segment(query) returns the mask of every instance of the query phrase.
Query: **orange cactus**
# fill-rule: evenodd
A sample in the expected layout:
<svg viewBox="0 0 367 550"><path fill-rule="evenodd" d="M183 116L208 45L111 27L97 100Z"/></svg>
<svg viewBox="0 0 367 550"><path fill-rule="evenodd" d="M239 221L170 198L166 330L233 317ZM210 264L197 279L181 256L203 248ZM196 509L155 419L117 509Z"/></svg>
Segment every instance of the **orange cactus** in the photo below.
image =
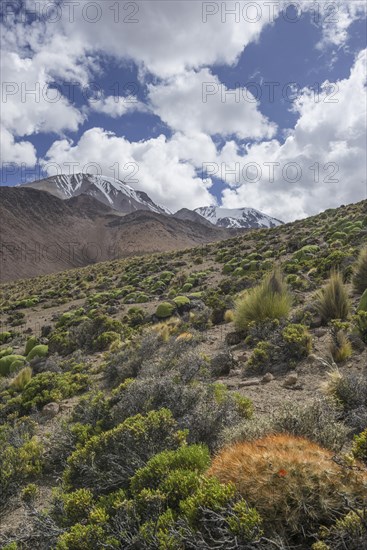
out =
<svg viewBox="0 0 367 550"><path fill-rule="evenodd" d="M317 530L320 524L330 523L335 512L346 512L344 495L349 498L359 497L367 499L367 473L359 470L347 469L335 463L332 452L306 439L282 434L265 437L255 441L238 443L223 450L215 457L208 474L216 477L223 483L234 483L239 493L247 500L248 504L255 507L262 516L268 527L279 533L297 534L303 531Z"/></svg>

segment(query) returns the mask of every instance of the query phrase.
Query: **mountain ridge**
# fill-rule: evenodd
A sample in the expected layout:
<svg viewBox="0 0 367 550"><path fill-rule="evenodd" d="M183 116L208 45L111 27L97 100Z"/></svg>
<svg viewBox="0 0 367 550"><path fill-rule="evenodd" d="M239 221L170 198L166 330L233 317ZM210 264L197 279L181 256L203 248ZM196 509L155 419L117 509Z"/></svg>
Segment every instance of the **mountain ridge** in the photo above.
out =
<svg viewBox="0 0 367 550"><path fill-rule="evenodd" d="M215 206L207 206L195 209L194 211L216 226L228 228L272 228L283 224L283 222L279 220L250 207L244 207L236 209L232 209Z"/></svg>
<svg viewBox="0 0 367 550"><path fill-rule="evenodd" d="M250 207L246 207L235 209L227 209L222 207L212 206L199 207L193 210L183 207L174 214L166 207L155 203L145 192L134 189L125 182L107 176L79 173L71 175L62 174L42 179L31 183L22 184L18 187L25 187L45 191L56 196L61 199L66 200L82 195L87 195L92 197L121 214L128 214L140 210L155 212L161 214L171 215L177 219L188 220L199 222L205 225L209 224L228 229L238 229L271 228L281 224L281 221Z"/></svg>

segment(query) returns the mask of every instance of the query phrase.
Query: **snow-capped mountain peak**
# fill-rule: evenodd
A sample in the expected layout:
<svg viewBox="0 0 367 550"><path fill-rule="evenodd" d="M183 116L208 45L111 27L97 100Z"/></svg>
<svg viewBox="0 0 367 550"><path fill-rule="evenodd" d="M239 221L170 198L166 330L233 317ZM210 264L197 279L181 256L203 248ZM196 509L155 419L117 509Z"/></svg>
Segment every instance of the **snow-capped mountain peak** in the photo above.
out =
<svg viewBox="0 0 367 550"><path fill-rule="evenodd" d="M283 222L260 212L252 208L244 208L232 209L214 206L208 206L195 209L196 212L214 225L222 227L234 229L247 228L271 228L282 224Z"/></svg>
<svg viewBox="0 0 367 550"><path fill-rule="evenodd" d="M145 193L134 189L124 182L107 176L78 173L69 175L63 174L52 176L42 180L32 183L25 184L25 186L30 187L49 192L63 199L68 199L83 194L89 195L116 210L126 214L139 210L147 210L158 213L165 214L172 214L169 210L163 206L158 205Z"/></svg>

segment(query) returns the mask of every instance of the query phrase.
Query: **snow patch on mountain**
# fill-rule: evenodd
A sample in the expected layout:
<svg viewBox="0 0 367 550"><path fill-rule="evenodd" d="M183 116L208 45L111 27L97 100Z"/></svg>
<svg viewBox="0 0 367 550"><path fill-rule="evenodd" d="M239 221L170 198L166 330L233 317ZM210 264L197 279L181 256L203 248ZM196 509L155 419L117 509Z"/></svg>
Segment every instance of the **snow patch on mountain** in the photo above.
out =
<svg viewBox="0 0 367 550"><path fill-rule="evenodd" d="M155 204L146 193L134 189L126 183L108 176L78 173L69 175L65 174L56 175L33 183L24 184L27 186L47 191L64 199L68 199L84 193L93 197L114 209L124 213L130 213L137 210L148 210L156 213L167 214L172 214L169 210L163 206Z"/></svg>
<svg viewBox="0 0 367 550"><path fill-rule="evenodd" d="M252 208L245 208L231 209L214 206L208 206L195 209L196 212L213 224L221 227L237 229L244 228L272 228L284 223Z"/></svg>

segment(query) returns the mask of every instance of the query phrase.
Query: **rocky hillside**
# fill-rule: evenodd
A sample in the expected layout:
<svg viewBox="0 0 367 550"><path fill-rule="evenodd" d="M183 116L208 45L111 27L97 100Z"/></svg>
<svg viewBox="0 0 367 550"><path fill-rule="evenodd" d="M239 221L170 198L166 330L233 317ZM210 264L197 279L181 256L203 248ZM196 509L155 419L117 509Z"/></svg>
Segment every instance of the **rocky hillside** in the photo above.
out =
<svg viewBox="0 0 367 550"><path fill-rule="evenodd" d="M367 464L367 200L304 220L270 229L253 230L222 241L188 249L99 263L37 278L11 282L1 285L0 384L0 547L7 549L160 549L327 550L366 550ZM127 218L113 217L112 224L123 225Z"/></svg>
<svg viewBox="0 0 367 550"><path fill-rule="evenodd" d="M181 219L148 210L140 209L124 216L119 212L102 203L93 196L83 194L64 200L45 191L24 187L0 187L0 215L2 223L0 235L0 281L31 277L95 263L101 261L156 252L182 249L222 239L229 234L227 230L214 227L206 222Z"/></svg>

